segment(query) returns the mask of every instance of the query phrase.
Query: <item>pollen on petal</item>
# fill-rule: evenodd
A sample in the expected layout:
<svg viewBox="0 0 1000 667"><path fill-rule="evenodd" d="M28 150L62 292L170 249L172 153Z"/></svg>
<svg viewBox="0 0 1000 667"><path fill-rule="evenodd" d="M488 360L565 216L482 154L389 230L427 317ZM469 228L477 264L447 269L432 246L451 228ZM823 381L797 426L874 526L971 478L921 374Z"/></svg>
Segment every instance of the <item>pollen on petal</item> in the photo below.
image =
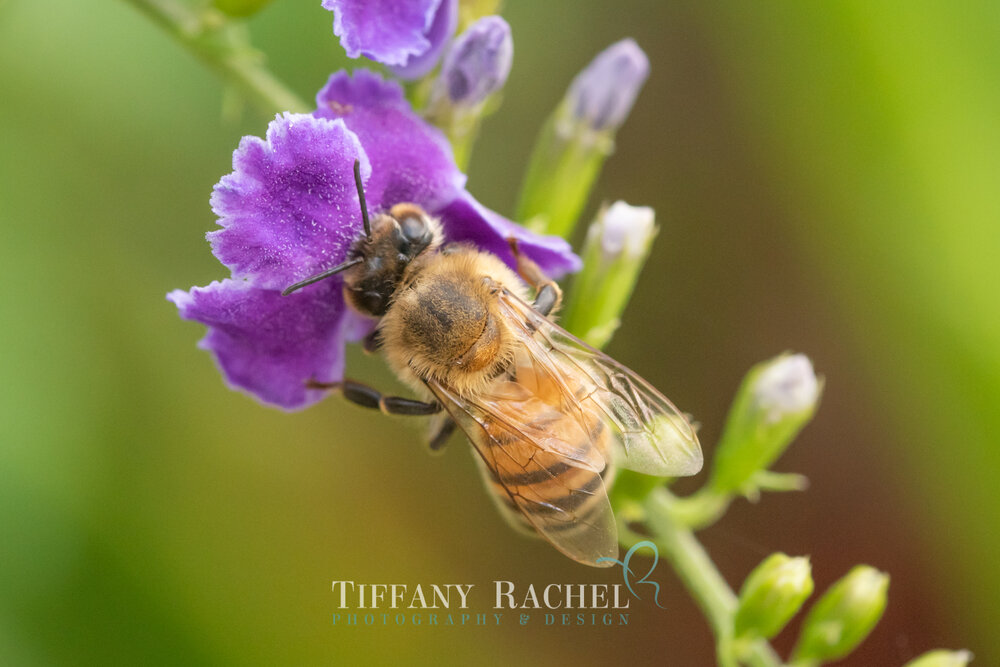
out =
<svg viewBox="0 0 1000 667"><path fill-rule="evenodd" d="M270 123L265 139L245 136L233 156L233 173L223 177L214 189L211 203L222 229L208 234L214 255L230 269L234 278L246 278L259 287L279 290L342 262L351 244L362 232L361 214L353 170L354 160L360 160L362 180L367 180L371 172L370 162L357 136L341 121L298 114L283 114Z"/></svg>

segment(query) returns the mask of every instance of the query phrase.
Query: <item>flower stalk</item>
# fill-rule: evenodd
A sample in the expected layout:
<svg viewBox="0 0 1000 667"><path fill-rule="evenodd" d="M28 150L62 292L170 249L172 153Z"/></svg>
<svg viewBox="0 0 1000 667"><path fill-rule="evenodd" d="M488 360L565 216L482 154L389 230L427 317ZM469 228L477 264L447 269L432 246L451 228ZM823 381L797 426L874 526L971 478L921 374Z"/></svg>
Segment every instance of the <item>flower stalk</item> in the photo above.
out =
<svg viewBox="0 0 1000 667"><path fill-rule="evenodd" d="M663 487L655 489L638 507L633 506L632 517L625 511L619 515L619 537L624 546L647 538L635 532L628 524L633 521L643 521L660 553L670 564L706 617L716 638L719 666L734 667L742 663L756 667L779 667L783 662L766 640L758 639L746 642L742 647L734 642L733 629L738 599L692 531L671 517L670 505L675 496Z"/></svg>
<svg viewBox="0 0 1000 667"><path fill-rule="evenodd" d="M270 72L263 64L263 56L251 47L241 25L231 22L221 11L209 8L197 11L177 0L125 0L146 15L225 81L233 86L264 113L269 115L283 111L304 112L309 110L309 106Z"/></svg>
<svg viewBox="0 0 1000 667"><path fill-rule="evenodd" d="M221 11L233 17L247 17L252 15L261 10L266 5L273 1L271 0L213 0L214 6Z"/></svg>

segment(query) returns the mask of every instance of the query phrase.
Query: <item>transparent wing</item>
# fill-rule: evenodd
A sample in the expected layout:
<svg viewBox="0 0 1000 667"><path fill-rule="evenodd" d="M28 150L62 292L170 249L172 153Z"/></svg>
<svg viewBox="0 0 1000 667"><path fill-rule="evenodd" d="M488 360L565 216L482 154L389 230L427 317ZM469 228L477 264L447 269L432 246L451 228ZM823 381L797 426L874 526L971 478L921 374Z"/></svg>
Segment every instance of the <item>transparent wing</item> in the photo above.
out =
<svg viewBox="0 0 1000 667"><path fill-rule="evenodd" d="M536 412L526 423L510 417L508 403L498 410L490 398L482 402L465 399L432 380L428 386L452 417L469 437L479 456L484 480L505 519L519 530L534 530L567 556L581 563L601 567L612 565L610 561L598 564L597 560L602 557L617 558L617 530L601 472L605 468L602 456L588 443L589 452L581 452L582 447L570 444L565 435L549 434L540 439L537 434L544 430L537 421L547 417ZM513 381L499 383L498 392L522 393L523 388ZM559 431L559 424L552 422L551 431ZM599 459L602 464L596 470L594 465Z"/></svg>
<svg viewBox="0 0 1000 667"><path fill-rule="evenodd" d="M589 428L595 414L600 416L609 431L615 464L642 473L660 476L680 476L696 474L703 466L703 456L695 431L686 417L667 398L634 372L562 329L505 289L500 292L500 307L506 320L515 331L534 374L543 380L538 385L557 388L563 395L556 402L577 420L581 429ZM528 375L520 368L517 378Z"/></svg>

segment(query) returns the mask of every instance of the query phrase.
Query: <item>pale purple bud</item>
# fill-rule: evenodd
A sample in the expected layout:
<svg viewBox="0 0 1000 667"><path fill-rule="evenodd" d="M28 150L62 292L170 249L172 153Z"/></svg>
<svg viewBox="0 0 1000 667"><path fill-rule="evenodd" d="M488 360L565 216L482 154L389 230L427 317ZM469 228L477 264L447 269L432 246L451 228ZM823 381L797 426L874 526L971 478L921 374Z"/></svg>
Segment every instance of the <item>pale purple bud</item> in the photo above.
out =
<svg viewBox="0 0 1000 667"><path fill-rule="evenodd" d="M617 129L626 119L649 73L649 59L633 39L627 38L612 45L603 51L573 80L567 93L568 109L576 120L585 122L594 130Z"/></svg>
<svg viewBox="0 0 1000 667"><path fill-rule="evenodd" d="M502 88L510 72L513 54L513 44L510 27L506 21L498 16L486 16L476 21L456 39L445 57L437 86L437 97L446 97L453 106L470 107L480 104L490 95Z"/></svg>

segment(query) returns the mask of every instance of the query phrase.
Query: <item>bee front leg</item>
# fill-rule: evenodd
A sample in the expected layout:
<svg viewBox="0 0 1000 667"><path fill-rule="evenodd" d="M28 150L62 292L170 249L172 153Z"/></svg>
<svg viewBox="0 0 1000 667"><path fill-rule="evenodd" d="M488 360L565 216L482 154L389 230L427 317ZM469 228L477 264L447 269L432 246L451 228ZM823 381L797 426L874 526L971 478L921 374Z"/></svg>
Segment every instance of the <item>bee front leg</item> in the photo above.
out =
<svg viewBox="0 0 1000 667"><path fill-rule="evenodd" d="M326 383L309 380L306 384L307 388L332 390L339 389L344 398L351 402L366 408L377 409L385 414L415 416L424 416L436 414L442 410L442 406L436 402L426 402L398 396L384 396L377 390L367 385L348 379L339 382L333 383Z"/></svg>
<svg viewBox="0 0 1000 667"><path fill-rule="evenodd" d="M520 277L536 290L535 300L532 305L535 310L544 316L548 316L558 308L561 303L562 293L558 285L546 275L534 261L520 253L517 240L512 237L507 240L516 261L517 271Z"/></svg>

